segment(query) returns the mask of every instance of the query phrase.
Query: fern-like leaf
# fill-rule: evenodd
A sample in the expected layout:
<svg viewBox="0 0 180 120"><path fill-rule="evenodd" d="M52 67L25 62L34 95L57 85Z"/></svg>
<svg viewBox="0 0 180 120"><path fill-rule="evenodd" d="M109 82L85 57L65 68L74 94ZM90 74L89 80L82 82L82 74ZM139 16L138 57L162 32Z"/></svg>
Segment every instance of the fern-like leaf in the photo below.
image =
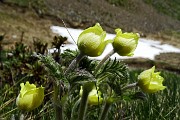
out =
<svg viewBox="0 0 180 120"><path fill-rule="evenodd" d="M117 61L116 59L114 60L108 60L104 65L99 71L96 75L96 79L99 79L97 80L101 82L98 84L103 84L105 83L109 85L112 90L113 88L113 90L116 94L116 95L120 96L121 94L121 89L123 85L124 87L124 84L128 82L129 78L129 74L128 69L126 65L120 61Z"/></svg>
<svg viewBox="0 0 180 120"><path fill-rule="evenodd" d="M61 65L55 61L51 55L43 56L44 55L39 55L38 57L42 63L44 63L46 69L52 77L56 78L58 80L65 80L64 73Z"/></svg>

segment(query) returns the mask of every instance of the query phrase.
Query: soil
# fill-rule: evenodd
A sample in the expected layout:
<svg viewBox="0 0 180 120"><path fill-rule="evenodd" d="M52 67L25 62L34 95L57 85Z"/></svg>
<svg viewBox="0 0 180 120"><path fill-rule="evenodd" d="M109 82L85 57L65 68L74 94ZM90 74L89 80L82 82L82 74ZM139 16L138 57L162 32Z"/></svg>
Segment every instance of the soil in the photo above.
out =
<svg viewBox="0 0 180 120"><path fill-rule="evenodd" d="M153 39L162 41L164 43L170 44L180 48L180 35L175 33L179 33L180 27L180 21L177 20L163 14L159 13L151 6L146 4L141 0L133 1L135 0L130 0L130 4L127 6L116 6L108 3L107 0L46 0L46 9L37 9L24 7L20 7L13 4L5 3L0 3L0 36L5 34L5 38L3 41L3 48L11 48L15 42L20 41L23 34L23 42L28 45L32 45L34 39L38 39L44 42L51 43L53 38L55 34L50 31L50 26L55 25L64 26L63 19L67 27L77 28L81 28L83 29L93 25L98 22L99 22L104 29L105 30L110 33L114 33L114 29L121 28L125 32L136 32L140 33L141 37L147 37ZM168 64L174 63L179 66L180 63L176 61L180 61L180 54L176 53L172 54L167 53L156 57L157 60L164 62Z"/></svg>
<svg viewBox="0 0 180 120"><path fill-rule="evenodd" d="M53 38L53 34L50 29L50 27L52 24L52 22L51 21L47 19L43 19L38 16L34 11L30 10L26 10L26 8L21 8L13 5L9 5L0 3L0 35L4 35L4 40L2 41L3 47L4 48L11 48L14 44L16 42L20 41L22 37L22 33L23 35L23 42L27 45L32 45L33 41L33 40L38 39L42 40L44 42L48 42Z"/></svg>

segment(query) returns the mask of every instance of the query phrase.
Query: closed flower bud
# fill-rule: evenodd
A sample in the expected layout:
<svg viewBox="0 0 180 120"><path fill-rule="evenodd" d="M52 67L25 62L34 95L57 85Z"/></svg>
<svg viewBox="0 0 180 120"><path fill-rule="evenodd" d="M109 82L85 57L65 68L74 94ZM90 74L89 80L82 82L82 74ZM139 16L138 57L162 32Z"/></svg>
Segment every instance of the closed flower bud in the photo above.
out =
<svg viewBox="0 0 180 120"><path fill-rule="evenodd" d="M139 38L139 34L137 33L122 33L121 29L117 29L115 30L116 32L116 37L114 38L113 47L116 53L117 52L119 55L124 56L132 56L137 46Z"/></svg>
<svg viewBox="0 0 180 120"><path fill-rule="evenodd" d="M77 43L78 47L78 48L82 53L91 57L95 57L101 55L103 52L106 46L107 43L109 43L105 41L106 33L101 27L99 23L98 22L95 26L91 27L90 27L86 29L79 35Z"/></svg>
<svg viewBox="0 0 180 120"><path fill-rule="evenodd" d="M96 88L93 88L89 94L88 97L88 104L91 105L97 105L102 103L103 99L101 96L101 92L99 90L98 92ZM81 97L82 95L83 89L81 85L80 94ZM99 100L98 98L99 96Z"/></svg>
<svg viewBox="0 0 180 120"><path fill-rule="evenodd" d="M161 73L159 72L154 72L155 70L155 66L154 66L150 69L146 70L141 73L140 74L138 77L138 81L137 85L141 88L143 92L149 93L153 93L159 91L159 90L163 90L167 87L163 86L162 81L163 83L164 78L159 75Z"/></svg>
<svg viewBox="0 0 180 120"><path fill-rule="evenodd" d="M20 93L17 98L16 101L16 105L17 105L19 109L23 110L30 111L38 107L42 104L44 97L44 87L40 86L42 87L36 88L37 87L33 84L28 83L30 82L26 82L25 86L24 83L22 83L20 84L21 88Z"/></svg>

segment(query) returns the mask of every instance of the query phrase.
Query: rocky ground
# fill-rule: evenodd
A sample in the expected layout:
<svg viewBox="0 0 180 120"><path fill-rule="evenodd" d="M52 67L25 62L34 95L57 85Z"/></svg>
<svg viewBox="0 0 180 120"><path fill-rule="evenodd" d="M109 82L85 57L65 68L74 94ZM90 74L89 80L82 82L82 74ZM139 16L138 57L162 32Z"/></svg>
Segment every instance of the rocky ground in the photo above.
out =
<svg viewBox="0 0 180 120"><path fill-rule="evenodd" d="M54 35L50 30L50 25L55 25L64 26L62 20L61 22L62 18L68 27L79 28L83 29L93 25L98 21L107 32L114 33L114 29L119 27L124 31L128 31L139 32L141 35L141 37L146 37L162 41L163 43L167 43L175 46L180 48L180 32L179 34L180 26L180 21L174 19L168 16L158 13L153 7L146 4L140 0L136 1L130 0L132 2L127 6L117 6L110 4L105 0L76 0L78 1L70 0L45 0L46 7L41 9L36 9L29 7L19 7L15 5L7 3L0 3L0 35L5 34L5 38L3 41L3 48L9 48L13 46L15 42L20 40L22 33L24 33L23 41L28 45L32 45L34 39L40 39L41 41L50 43ZM167 64L175 66L173 67L176 71L180 70L180 54L170 53L162 54L156 57L156 61Z"/></svg>

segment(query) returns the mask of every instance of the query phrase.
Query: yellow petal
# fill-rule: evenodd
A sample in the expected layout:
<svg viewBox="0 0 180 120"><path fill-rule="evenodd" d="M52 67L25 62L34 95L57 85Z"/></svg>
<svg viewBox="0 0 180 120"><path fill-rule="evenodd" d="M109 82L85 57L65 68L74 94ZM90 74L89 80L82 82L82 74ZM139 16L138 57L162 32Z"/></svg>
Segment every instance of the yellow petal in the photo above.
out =
<svg viewBox="0 0 180 120"><path fill-rule="evenodd" d="M94 87L91 91L88 96L88 104L91 105L97 105L102 103L103 99L101 96L101 92L100 91L96 91L98 90ZM82 96L82 91L83 93L82 85L80 91L80 96Z"/></svg>
<svg viewBox="0 0 180 120"><path fill-rule="evenodd" d="M148 94L149 93L154 93L161 90L163 90L167 87L161 85L152 83L153 84L150 84L148 89L146 90Z"/></svg>
<svg viewBox="0 0 180 120"><path fill-rule="evenodd" d="M136 33L122 33L121 29L117 29L115 30L116 32L116 37L114 38L113 47L116 53L117 52L119 55L124 56L132 56L134 51L135 51L136 48L138 43L139 35Z"/></svg>
<svg viewBox="0 0 180 120"><path fill-rule="evenodd" d="M20 84L21 88L20 94L22 98L23 96L26 92L36 88L37 87L33 84L31 84L27 81L25 85L23 84L25 83L22 83Z"/></svg>
<svg viewBox="0 0 180 120"><path fill-rule="evenodd" d="M21 88L20 94L18 96L16 100L16 103L19 109L25 110L28 111L32 110L38 107L42 104L44 97L44 88L42 86L38 88L35 88L37 87L33 84L28 83L30 82L26 82L25 86L24 83L22 83L20 84Z"/></svg>
<svg viewBox="0 0 180 120"><path fill-rule="evenodd" d="M86 29L79 35L77 43L78 47L79 50L84 54L89 56L94 57L101 55L104 50L106 45L109 42L105 42L106 32L104 31L103 30L99 24L94 25L96 26L90 27Z"/></svg>
<svg viewBox="0 0 180 120"><path fill-rule="evenodd" d="M161 75L160 77L160 72L156 72L155 74L154 70L155 72L155 66L154 66L150 69L146 70L141 73L140 74L138 77L138 84L137 84L142 90L143 91L147 93L152 93L156 92L160 90L164 90L166 88L165 85L164 87L162 83L164 79Z"/></svg>

